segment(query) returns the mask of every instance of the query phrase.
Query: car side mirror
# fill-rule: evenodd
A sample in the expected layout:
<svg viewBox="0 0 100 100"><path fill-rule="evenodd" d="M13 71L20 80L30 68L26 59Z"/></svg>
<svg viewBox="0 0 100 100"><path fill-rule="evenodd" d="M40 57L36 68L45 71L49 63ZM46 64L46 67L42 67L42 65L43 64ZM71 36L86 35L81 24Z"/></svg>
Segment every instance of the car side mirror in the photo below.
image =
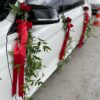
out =
<svg viewBox="0 0 100 100"><path fill-rule="evenodd" d="M41 25L45 24L49 24L58 23L60 20L59 16L56 10L50 7L37 5L29 5L32 7L31 11L28 12L28 21L30 21L34 24L32 25L40 25L43 24ZM8 33L8 35L14 33L16 30L17 25L16 22L14 22ZM17 19L21 17L22 16L16 16Z"/></svg>
<svg viewBox="0 0 100 100"><path fill-rule="evenodd" d="M50 24L59 22L60 19L58 14L56 10L53 8L46 6L34 5L30 5L32 8L30 12L29 10L28 16L29 14L28 20L32 22L34 24L32 25L37 24Z"/></svg>

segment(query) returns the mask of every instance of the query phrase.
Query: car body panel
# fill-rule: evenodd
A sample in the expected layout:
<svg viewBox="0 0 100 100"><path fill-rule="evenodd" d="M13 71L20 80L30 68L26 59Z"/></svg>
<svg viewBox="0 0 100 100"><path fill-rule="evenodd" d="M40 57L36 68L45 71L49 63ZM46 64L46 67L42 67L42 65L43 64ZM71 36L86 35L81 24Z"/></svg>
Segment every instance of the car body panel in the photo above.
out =
<svg viewBox="0 0 100 100"><path fill-rule="evenodd" d="M51 49L51 51L47 53L45 53L43 52L38 55L43 59L43 65L46 67L42 67L42 69L41 70L37 70L39 74L39 77L41 77L41 81L44 82L46 81L57 68L59 60L59 55L63 42L65 34L63 29L63 25L61 17L61 13L60 15L60 21L59 23L43 25L33 25L32 30L31 30L33 35L42 39L46 40L46 41ZM13 97L11 97L11 82L9 74L7 59L6 50L6 36L8 31L12 24L14 20L14 17L11 13L7 18L7 19L1 22L0 23L0 33L3 33L1 34L0 35L0 41L1 39L0 46L0 58L3 58L0 61L0 65L3 65L0 68L0 78L3 80L0 80L0 87L2 91L4 92L0 91L0 98L2 97L3 99L1 100L15 100L15 98ZM69 49L68 50L68 55L67 53L66 58L69 54L70 55L73 50L78 44L78 42L80 38L82 32L83 20L84 16L83 15L83 8L82 10L83 5L71 10L64 13L66 17L71 17L72 19L72 24L74 25L73 29L70 34L72 38L72 40L73 42L69 45L73 48ZM13 34L8 35L8 42L7 47L8 51L13 51L14 46L15 44L15 40L17 36L17 33L13 33ZM30 88L30 92L27 92L27 95L30 96L34 93L35 93L39 86L33 86L31 87ZM9 66L11 74L12 72L12 67L13 67L11 63L13 60L13 56L12 58L9 54ZM91 17L91 11L89 11L90 15ZM43 73L45 75L42 77ZM6 97L5 95L6 93ZM91 10L91 7L90 8ZM5 27L2 27L3 26Z"/></svg>

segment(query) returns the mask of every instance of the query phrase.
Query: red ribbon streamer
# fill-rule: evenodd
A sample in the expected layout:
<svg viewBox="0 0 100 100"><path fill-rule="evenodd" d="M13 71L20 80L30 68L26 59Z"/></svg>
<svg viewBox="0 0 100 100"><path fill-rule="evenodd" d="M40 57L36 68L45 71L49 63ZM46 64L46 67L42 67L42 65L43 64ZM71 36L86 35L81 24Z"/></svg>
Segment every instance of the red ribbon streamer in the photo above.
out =
<svg viewBox="0 0 100 100"><path fill-rule="evenodd" d="M85 10L84 17L84 22L83 29L81 37L79 41L78 48L81 48L82 46L85 34L88 24L89 20L89 15Z"/></svg>
<svg viewBox="0 0 100 100"><path fill-rule="evenodd" d="M15 45L14 52L14 61L13 76L12 91L12 95L15 95L16 93L17 87L17 83L18 83L18 87L19 97L20 95L23 99L24 93L24 89L23 91L24 85L24 68L26 53L26 46L28 38L28 32L29 28L32 28L32 24L33 23L22 20L17 20L16 22L18 23L17 30L19 41L20 42L17 41Z"/></svg>
<svg viewBox="0 0 100 100"><path fill-rule="evenodd" d="M67 25L67 29L66 34L62 47L59 57L59 60L62 60L65 52L66 47L69 37L70 29L74 26L72 24L68 23Z"/></svg>

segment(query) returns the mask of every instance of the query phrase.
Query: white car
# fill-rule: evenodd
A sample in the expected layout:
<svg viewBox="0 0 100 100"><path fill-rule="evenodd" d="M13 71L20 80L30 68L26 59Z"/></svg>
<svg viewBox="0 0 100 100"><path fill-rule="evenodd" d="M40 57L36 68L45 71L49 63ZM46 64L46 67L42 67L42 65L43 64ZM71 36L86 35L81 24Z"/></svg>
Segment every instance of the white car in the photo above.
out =
<svg viewBox="0 0 100 100"><path fill-rule="evenodd" d="M75 48L78 44L80 37L82 33L83 21L84 16L83 15L84 11L83 10L83 5L85 4L84 0L30 0L29 4L36 4L38 9L39 6L38 5L47 6L53 7L55 10L52 10L55 12L52 12L52 18L46 17L49 15L42 17L38 15L38 21L33 21L35 24L32 29L32 31L33 35L42 39L46 41L52 50L47 54L46 55L41 53L40 56L41 56L46 67L43 67L40 71L39 69L39 73L44 73L44 77L40 80L44 83L57 68L59 60L59 55L65 35L62 27L63 27L61 16L63 12L66 17L71 17L72 19L72 24L74 25L73 30L70 35L72 38L72 43L70 44L72 48L71 48L66 56L66 57L71 54L71 53ZM10 33L14 31L14 26L12 29L13 22L14 24L15 17L13 14L9 13L8 9L5 8L8 7L8 3L14 3L17 1L15 0L0 0L0 100L16 100L15 97L12 97L11 92L12 85L11 84L11 77L9 74L7 58L6 49L6 44L8 51L12 51L14 47L15 41L16 36L17 36L15 32L14 33ZM38 88L38 86L33 86L32 85L31 90L28 94L28 96L30 96L34 93L35 93ZM10 73L12 73L12 67L10 63ZM9 55L9 64L12 60L12 59ZM90 10L89 11L90 17L91 15L91 8L89 5ZM43 11L41 10L39 11L43 13ZM8 32L9 34L10 35L7 36ZM56 13L55 9L56 10L58 11ZM5 38L8 37L8 40ZM5 43L8 41L8 44ZM10 32L9 31L9 29L11 29ZM48 8L47 10L49 10ZM17 100L19 100L18 98Z"/></svg>

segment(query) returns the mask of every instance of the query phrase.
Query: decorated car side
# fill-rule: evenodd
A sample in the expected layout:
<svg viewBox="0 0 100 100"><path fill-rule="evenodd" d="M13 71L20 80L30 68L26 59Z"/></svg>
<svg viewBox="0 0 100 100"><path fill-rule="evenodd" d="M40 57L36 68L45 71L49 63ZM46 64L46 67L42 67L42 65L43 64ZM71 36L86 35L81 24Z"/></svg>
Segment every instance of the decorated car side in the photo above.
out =
<svg viewBox="0 0 100 100"><path fill-rule="evenodd" d="M73 51L76 47L82 48L82 46L88 35L88 33L87 29L90 29L89 24L90 19L91 15L91 9L90 5L86 4L84 0L31 0L27 0L24 2L21 0L20 2L16 0L13 2L14 1L5 0L1 0L2 5L0 5L4 10L0 10L1 13L0 18L0 41L1 39L0 46L0 59L1 57L0 66L1 64L0 71L0 87L1 89L0 94L0 98L2 98L2 100L29 100L32 96L38 89L52 74L57 68L61 68L66 61L68 57ZM4 5L5 1L9 3L9 5L5 6ZM8 9L4 9L6 6ZM5 13L2 12L5 11ZM16 4L14 3L17 2Z"/></svg>

